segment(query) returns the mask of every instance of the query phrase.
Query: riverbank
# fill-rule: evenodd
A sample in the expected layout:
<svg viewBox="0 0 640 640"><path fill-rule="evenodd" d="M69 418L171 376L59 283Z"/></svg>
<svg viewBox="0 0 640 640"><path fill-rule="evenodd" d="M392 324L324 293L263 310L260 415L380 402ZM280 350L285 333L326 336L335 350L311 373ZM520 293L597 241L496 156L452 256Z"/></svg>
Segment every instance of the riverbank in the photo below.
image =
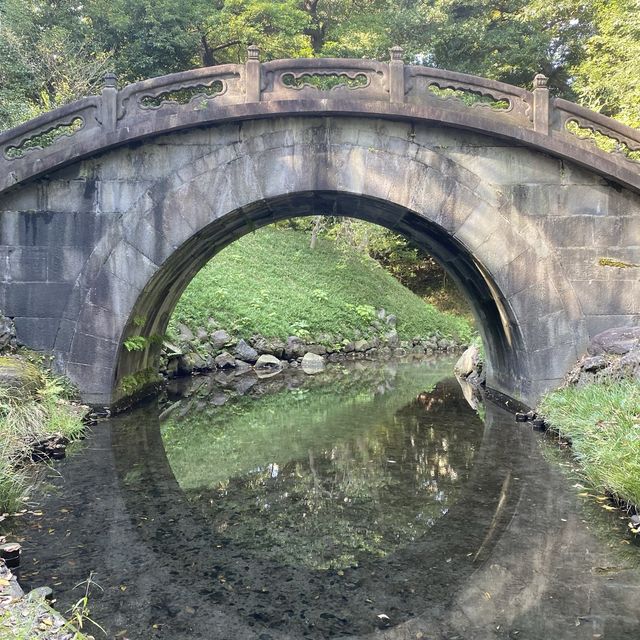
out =
<svg viewBox="0 0 640 640"><path fill-rule="evenodd" d="M318 343L326 347L338 346L387 334L391 340L407 341L436 334L439 338L467 341L472 337L473 327L466 318L440 311L413 293L369 256L349 247L341 247L324 238L318 238L315 247L311 248L308 234L300 231L267 227L241 238L215 256L194 278L177 304L169 326L169 338L178 339L181 325L187 326L195 335L201 330L210 333L220 328L247 342L255 334L283 341L293 334L308 344ZM385 309L385 318L377 317L380 309Z"/></svg>
<svg viewBox="0 0 640 640"><path fill-rule="evenodd" d="M87 408L72 401L70 389L47 369L43 357L17 348L12 323L0 315L0 522L7 519L13 512L25 512L25 496L29 488L27 468L32 462L64 458L66 445L83 433L82 417ZM0 637L4 640L23 640L34 638L45 640L82 640L86 638L46 602L46 588L24 594L4 560L0 558ZM1 548L1 555L18 566L20 561L20 548L16 545ZM81 600L73 614L81 624L85 605ZM0 546L5 544L6 538L0 534Z"/></svg>
<svg viewBox="0 0 640 640"><path fill-rule="evenodd" d="M562 387L546 395L539 404L538 411L552 430L571 444L574 455L580 463L583 475L592 486L608 495L631 516L629 525L634 533L640 533L640 431L640 328L611 329L595 336L589 346L587 355L581 359L567 377Z"/></svg>
<svg viewBox="0 0 640 640"><path fill-rule="evenodd" d="M86 411L86 407L71 401L69 392L62 381L44 368L40 357L25 351L12 354L3 354L0 359L0 513L15 511L21 507L21 500L27 487L23 470L30 462L62 457L67 444L81 435L83 430L82 417Z"/></svg>

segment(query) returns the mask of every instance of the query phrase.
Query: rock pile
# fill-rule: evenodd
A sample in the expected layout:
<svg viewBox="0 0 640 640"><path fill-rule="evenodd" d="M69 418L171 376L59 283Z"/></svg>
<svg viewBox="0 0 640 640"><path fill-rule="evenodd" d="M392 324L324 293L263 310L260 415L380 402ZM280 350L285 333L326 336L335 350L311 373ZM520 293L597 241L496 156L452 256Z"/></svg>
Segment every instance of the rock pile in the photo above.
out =
<svg viewBox="0 0 640 640"><path fill-rule="evenodd" d="M352 341L340 335L320 334L306 340L296 335L291 335L285 340L257 335L245 340L234 336L210 318L207 328L201 327L193 328L178 323L176 344L165 343L162 372L169 376L187 375L193 372L232 368L238 370L249 366L264 373L277 371L289 366L296 367L301 366L312 372L324 366L325 362L336 362L352 360L401 358L412 355L422 356L446 352L454 353L467 346L437 334L425 337L418 336L409 341L400 340L396 328L396 317L382 309L376 311L376 320Z"/></svg>
<svg viewBox="0 0 640 640"><path fill-rule="evenodd" d="M595 336L590 343L586 354L567 375L566 384L580 386L595 382L602 382L633 378L640 381L640 327L611 328Z"/></svg>

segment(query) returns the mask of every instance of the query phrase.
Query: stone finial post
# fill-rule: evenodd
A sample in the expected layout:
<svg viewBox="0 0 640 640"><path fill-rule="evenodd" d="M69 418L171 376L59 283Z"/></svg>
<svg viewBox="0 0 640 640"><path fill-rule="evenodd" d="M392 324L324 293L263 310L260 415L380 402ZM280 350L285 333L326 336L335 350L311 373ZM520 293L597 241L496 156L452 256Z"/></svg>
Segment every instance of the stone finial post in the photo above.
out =
<svg viewBox="0 0 640 640"><path fill-rule="evenodd" d="M390 101L393 103L404 103L405 99L405 90L404 63L402 58L403 50L400 46L394 46L389 50L390 54L389 71L389 83Z"/></svg>
<svg viewBox="0 0 640 640"><path fill-rule="evenodd" d="M533 122L535 131L548 135L550 126L550 101L548 85L548 78L544 75L540 73L535 76L533 83Z"/></svg>
<svg viewBox="0 0 640 640"><path fill-rule="evenodd" d="M246 77L245 102L259 102L261 91L261 64L259 58L259 47L255 45L250 45L247 50L248 54L246 65Z"/></svg>
<svg viewBox="0 0 640 640"><path fill-rule="evenodd" d="M117 78L114 73L110 72L104 75L101 97L101 111L102 127L107 131L115 131L117 123L117 97L118 93L117 86Z"/></svg>

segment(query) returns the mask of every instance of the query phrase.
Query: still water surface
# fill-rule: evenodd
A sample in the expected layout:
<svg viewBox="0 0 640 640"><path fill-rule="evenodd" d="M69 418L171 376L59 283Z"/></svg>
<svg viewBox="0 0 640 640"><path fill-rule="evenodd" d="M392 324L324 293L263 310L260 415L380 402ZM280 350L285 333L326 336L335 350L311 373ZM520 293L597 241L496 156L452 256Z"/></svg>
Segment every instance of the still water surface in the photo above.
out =
<svg viewBox="0 0 640 640"><path fill-rule="evenodd" d="M537 434L500 409L488 404L483 421L466 403L451 373L452 361L443 359L416 363L354 364L311 376L293 370L269 379L221 374L175 383L166 398L96 426L77 453L55 467L38 499L43 515L25 517L11 533L25 539L21 581L26 588L52 584L63 611L83 594L73 587L91 575L101 587L92 589L89 614L107 630L108 637L134 640L356 638L419 639L423 638L616 639L640 637L640 553L616 515L603 510L571 473L570 464Z"/></svg>

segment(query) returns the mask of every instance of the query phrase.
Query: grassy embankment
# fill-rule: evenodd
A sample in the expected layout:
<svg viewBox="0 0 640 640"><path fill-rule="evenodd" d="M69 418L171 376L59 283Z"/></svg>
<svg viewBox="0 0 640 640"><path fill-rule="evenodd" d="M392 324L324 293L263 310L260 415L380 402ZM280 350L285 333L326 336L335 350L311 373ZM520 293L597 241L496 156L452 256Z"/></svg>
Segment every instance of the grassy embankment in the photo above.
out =
<svg viewBox="0 0 640 640"><path fill-rule="evenodd" d="M40 365L35 358L28 359L27 355L23 354L19 356L0 356L0 367L19 367L23 381L27 384L20 389L0 386L0 513L15 511L21 506L21 500L27 488L26 476L20 469L20 465L29 458L31 448L34 443L58 434L72 439L80 434L83 428L80 411L69 402L70 394L62 382Z"/></svg>
<svg viewBox="0 0 640 640"><path fill-rule="evenodd" d="M366 333L375 318L375 309L383 308L397 317L397 332L401 340L435 335L467 342L474 332L469 321L449 313L444 313L425 302L402 285L373 259L354 250L339 248L329 240L320 238L315 249L309 249L309 235L300 231L277 229L268 227L247 235L226 248L200 271L185 291L174 312L170 326L170 336L175 330L175 324L181 322L190 327L207 327L208 318L213 317L218 325L239 337L247 338L254 334L283 339L294 334L307 341L323 334L350 340Z"/></svg>
<svg viewBox="0 0 640 640"><path fill-rule="evenodd" d="M570 439L574 454L580 463L585 476L594 487L640 507L640 382L631 380L595 383L580 387L566 387L550 393L544 397L538 410L561 436Z"/></svg>

